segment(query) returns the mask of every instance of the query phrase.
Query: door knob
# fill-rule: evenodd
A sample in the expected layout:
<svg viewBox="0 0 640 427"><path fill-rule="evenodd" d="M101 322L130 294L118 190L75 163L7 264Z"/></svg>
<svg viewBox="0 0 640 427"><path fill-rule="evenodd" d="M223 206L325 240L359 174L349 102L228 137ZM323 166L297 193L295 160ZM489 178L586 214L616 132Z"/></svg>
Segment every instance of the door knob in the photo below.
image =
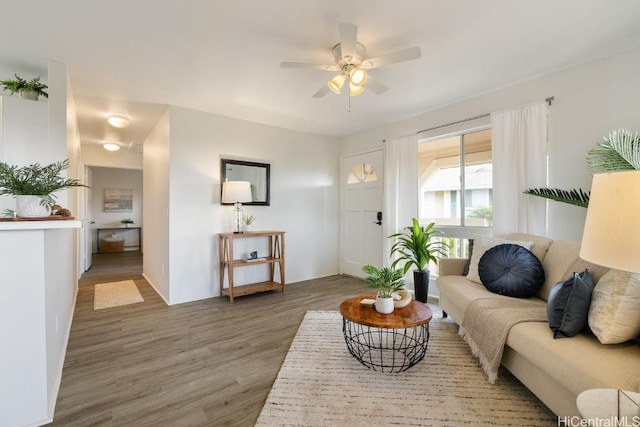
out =
<svg viewBox="0 0 640 427"><path fill-rule="evenodd" d="M375 224L380 225L382 224L382 213L380 210L378 213L377 211L376 219L378 220L374 221Z"/></svg>

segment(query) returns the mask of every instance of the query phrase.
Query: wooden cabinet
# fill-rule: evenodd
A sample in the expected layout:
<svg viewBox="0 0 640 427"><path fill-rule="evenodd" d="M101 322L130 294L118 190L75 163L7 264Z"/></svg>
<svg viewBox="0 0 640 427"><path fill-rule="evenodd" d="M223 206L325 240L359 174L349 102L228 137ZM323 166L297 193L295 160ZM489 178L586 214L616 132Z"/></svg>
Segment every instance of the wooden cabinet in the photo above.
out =
<svg viewBox="0 0 640 427"><path fill-rule="evenodd" d="M219 233L220 275L220 296L228 296L232 304L235 297L278 289L284 292L285 288L285 243L283 231L255 231L257 232L234 233ZM268 256L259 255L260 259L248 262L241 258L234 258L234 241L240 239L247 239L250 238L261 238L268 239ZM239 286L234 286L234 269L252 266L268 263L269 267L269 277L267 281ZM225 273L227 277L228 288L225 288ZM278 281L276 281L276 265L278 270Z"/></svg>

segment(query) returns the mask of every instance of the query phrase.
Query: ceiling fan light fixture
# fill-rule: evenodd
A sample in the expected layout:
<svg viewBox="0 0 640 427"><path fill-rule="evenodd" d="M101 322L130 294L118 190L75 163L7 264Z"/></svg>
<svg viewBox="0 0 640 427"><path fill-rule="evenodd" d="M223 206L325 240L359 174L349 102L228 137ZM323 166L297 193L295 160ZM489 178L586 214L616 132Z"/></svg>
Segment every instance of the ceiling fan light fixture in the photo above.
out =
<svg viewBox="0 0 640 427"><path fill-rule="evenodd" d="M327 83L329 88L336 94L340 94L341 90L342 87L346 79L344 74L340 74L335 77Z"/></svg>
<svg viewBox="0 0 640 427"><path fill-rule="evenodd" d="M350 81L353 85L360 86L361 86L366 82L368 75L365 69L360 67L355 67L349 71Z"/></svg>
<svg viewBox="0 0 640 427"><path fill-rule="evenodd" d="M357 85L350 83L350 96L355 96L360 94L363 93L365 88L363 86Z"/></svg>
<svg viewBox="0 0 640 427"><path fill-rule="evenodd" d="M120 150L120 146L118 144L114 143L104 143L103 146L104 149L108 151L116 151Z"/></svg>
<svg viewBox="0 0 640 427"><path fill-rule="evenodd" d="M128 118L124 116L120 115L111 115L107 118L107 122L112 126L118 128L125 128L129 126L130 122Z"/></svg>

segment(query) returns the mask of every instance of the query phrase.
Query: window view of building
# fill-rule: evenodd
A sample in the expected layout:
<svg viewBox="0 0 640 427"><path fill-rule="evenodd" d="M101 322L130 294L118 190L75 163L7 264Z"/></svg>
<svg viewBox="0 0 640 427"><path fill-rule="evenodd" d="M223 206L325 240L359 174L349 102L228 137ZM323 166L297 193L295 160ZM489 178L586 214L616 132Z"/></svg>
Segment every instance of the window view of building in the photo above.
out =
<svg viewBox="0 0 640 427"><path fill-rule="evenodd" d="M458 135L424 141L419 144L419 180L418 184L420 222L424 224L435 222L439 228L492 227L493 212L491 130L486 129ZM465 256L467 243L465 239L448 239L452 250L450 256Z"/></svg>
<svg viewBox="0 0 640 427"><path fill-rule="evenodd" d="M484 227L491 226L492 218L492 172L491 129L419 143L419 168L420 216L423 223L435 222L439 225L458 226L477 226Z"/></svg>

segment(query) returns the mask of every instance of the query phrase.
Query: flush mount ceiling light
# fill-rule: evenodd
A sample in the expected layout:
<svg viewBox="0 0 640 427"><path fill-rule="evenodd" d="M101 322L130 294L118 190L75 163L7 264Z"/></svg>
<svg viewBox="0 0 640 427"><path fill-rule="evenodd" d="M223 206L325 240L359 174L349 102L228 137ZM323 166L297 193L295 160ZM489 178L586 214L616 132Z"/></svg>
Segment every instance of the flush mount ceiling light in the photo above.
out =
<svg viewBox="0 0 640 427"><path fill-rule="evenodd" d="M112 126L118 128L125 128L129 126L130 122L128 118L124 116L120 115L112 115L108 117L107 122Z"/></svg>
<svg viewBox="0 0 640 427"><path fill-rule="evenodd" d="M120 150L120 146L118 144L114 143L104 143L103 146L104 149L108 151L116 151Z"/></svg>

